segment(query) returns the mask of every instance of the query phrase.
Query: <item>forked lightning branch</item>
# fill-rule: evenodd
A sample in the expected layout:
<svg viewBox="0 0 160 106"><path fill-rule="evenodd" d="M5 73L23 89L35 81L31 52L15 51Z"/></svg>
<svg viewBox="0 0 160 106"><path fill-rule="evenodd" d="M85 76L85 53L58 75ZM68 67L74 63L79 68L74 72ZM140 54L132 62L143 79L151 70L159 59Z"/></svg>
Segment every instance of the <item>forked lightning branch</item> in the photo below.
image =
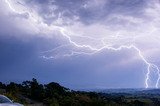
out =
<svg viewBox="0 0 160 106"><path fill-rule="evenodd" d="M39 22L42 27L54 31L52 30L56 30L55 29L61 33L61 35L63 35L69 42L71 44L77 48L83 49L86 48L90 49L91 51L90 53L86 52L78 52L72 51L72 53L70 54L64 54L61 56L72 56L76 54L77 55L85 54L87 55L91 55L97 53L98 53L103 50L106 49L119 52L121 50L126 48L127 49L134 49L139 55L139 56L144 63L146 64L147 70L145 78L145 87L148 88L150 87L148 83L149 82L151 70L155 70L157 73L158 78L157 78L155 86L155 88L158 88L159 86L160 75L160 71L158 67L158 66L153 63L150 63L143 55L140 49L133 44L127 45L121 45L118 47L117 48L106 44L103 39L101 39L101 43L105 44L104 45L104 46L99 48L91 46L92 45L80 44L78 43L72 39L72 35L71 37L68 32L69 32L68 30L63 27L54 25L51 25L49 26L42 21L40 20L39 19L38 17L41 17L34 14L35 13L31 13L31 11L27 10L27 8L22 11L17 10L9 0L5 0L5 1L10 9L11 10L17 14L22 14L27 13L29 16L30 21L34 24L35 22L36 26L38 22ZM50 57L46 57L45 55L41 57L48 59L50 58L54 58L54 56ZM90 38L95 39L95 38L90 37ZM41 21L42 22L40 22L38 21ZM51 51L46 51L49 52Z"/></svg>

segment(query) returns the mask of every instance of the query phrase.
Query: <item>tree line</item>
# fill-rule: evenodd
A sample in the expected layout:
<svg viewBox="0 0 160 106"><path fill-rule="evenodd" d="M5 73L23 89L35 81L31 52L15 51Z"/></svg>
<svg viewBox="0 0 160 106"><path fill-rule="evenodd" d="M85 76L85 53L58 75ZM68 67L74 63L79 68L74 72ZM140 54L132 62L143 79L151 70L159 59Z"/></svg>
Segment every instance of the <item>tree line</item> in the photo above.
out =
<svg viewBox="0 0 160 106"><path fill-rule="evenodd" d="M31 104L41 103L44 106L137 106L141 106L145 105L145 102L142 102L141 99L137 99L133 96L131 96L129 100L126 96L127 95L119 95L102 93L92 92L77 91L71 90L68 88L64 87L59 84L55 82L53 82L46 84L41 84L34 78L30 81L25 81L20 84L19 84L12 82L8 83L10 84L5 84L1 82L0 83L0 94L3 94L12 99L16 102L18 102L26 105ZM156 103L159 103L157 99ZM36 105L39 106L41 105Z"/></svg>
<svg viewBox="0 0 160 106"><path fill-rule="evenodd" d="M12 82L8 84L2 84L4 83L0 82L0 92L3 91L2 93L7 96L13 99L14 101L19 102L25 104L33 104L37 102L43 103L43 105L50 106L91 106L89 105L96 106L102 106L104 105L104 101L99 97L97 93L93 92L83 92L71 90L68 88L64 87L59 84L55 82L53 82L46 84L39 84L37 80L33 78L31 81L25 81L20 84L19 84Z"/></svg>

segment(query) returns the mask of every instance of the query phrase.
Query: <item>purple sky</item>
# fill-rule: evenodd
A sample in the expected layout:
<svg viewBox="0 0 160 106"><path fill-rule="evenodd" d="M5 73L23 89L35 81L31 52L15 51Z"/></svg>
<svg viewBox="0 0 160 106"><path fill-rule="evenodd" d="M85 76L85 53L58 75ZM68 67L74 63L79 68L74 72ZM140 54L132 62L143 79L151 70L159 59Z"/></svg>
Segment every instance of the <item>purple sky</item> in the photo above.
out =
<svg viewBox="0 0 160 106"><path fill-rule="evenodd" d="M121 88L134 88L155 87L159 87L159 67L160 39L159 35L160 31L160 5L159 0L79 0L6 0L1 0L0 3L0 81L5 82L15 81L16 82L20 82L24 80L29 80L33 78L37 79L42 83L47 83L53 81L61 84L72 89L88 89Z"/></svg>

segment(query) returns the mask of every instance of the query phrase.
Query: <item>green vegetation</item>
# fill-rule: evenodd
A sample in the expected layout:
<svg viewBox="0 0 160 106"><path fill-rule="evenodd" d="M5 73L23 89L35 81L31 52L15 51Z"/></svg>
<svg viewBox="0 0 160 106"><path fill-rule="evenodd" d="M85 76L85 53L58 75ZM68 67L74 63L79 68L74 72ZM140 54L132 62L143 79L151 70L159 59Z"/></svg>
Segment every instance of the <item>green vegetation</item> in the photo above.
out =
<svg viewBox="0 0 160 106"><path fill-rule="evenodd" d="M28 105L35 104L33 105L36 106L35 103L38 106L83 106L148 106L153 105L157 106L160 105L160 97L158 96L155 97L149 96L140 95L138 96L126 94L116 94L112 93L110 94L102 93L90 92L74 91L69 89L62 86L57 83L53 82L50 83L45 85L39 84L37 80L36 79L32 79L32 81L25 81L21 83L23 84L17 84L13 82L7 85L0 82L0 94L3 94L15 101L23 104Z"/></svg>

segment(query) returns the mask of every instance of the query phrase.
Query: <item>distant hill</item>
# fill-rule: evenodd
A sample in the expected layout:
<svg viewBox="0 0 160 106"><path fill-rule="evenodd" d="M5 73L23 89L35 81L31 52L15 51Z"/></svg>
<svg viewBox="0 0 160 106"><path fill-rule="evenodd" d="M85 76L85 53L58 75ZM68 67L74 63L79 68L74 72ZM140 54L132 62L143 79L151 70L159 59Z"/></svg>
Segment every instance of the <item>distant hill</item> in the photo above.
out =
<svg viewBox="0 0 160 106"><path fill-rule="evenodd" d="M139 94L139 95L142 94L147 94L160 95L160 89L148 89L142 88L134 89L130 88L128 89L112 89L98 90L97 92L110 94L115 93L121 93L122 94L123 93L136 95Z"/></svg>

